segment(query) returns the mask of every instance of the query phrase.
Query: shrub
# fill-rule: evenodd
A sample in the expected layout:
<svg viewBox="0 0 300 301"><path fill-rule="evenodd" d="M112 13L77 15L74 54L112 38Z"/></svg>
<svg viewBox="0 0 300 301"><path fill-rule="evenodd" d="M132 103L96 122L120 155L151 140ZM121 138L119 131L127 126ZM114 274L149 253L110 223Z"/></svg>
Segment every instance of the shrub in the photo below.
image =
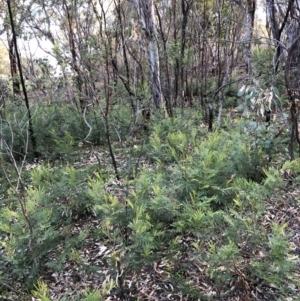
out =
<svg viewBox="0 0 300 301"><path fill-rule="evenodd" d="M98 234L121 247L119 259L123 265L125 274L134 271L148 270L157 262L163 262L167 268L170 281L179 292L184 292L190 296L201 296L201 290L194 287L186 272L190 266L206 264L205 273L221 290L219 295L225 294L225 289L239 273L245 275L245 282L249 287L258 279L276 284L279 294L286 294L285 285L280 284L280 278L285 284L291 279L295 280L294 259L289 255L290 251L286 238L278 234L283 233L284 225L273 225L271 231L267 232L263 223L265 211L265 199L283 187L281 173L275 168L266 169L265 153L261 147L252 143L253 138L242 130L215 131L205 138L203 134L187 127L180 131L181 121L175 118L155 125L146 151L152 165L140 170L138 176L131 184L131 190L124 205L121 199L104 192L104 183L101 177L90 183L90 196L97 199L94 209L102 224ZM264 254L263 258L255 255L249 262L243 258L249 254ZM282 243L283 249L278 248Z"/></svg>
<svg viewBox="0 0 300 301"><path fill-rule="evenodd" d="M10 263L9 274L17 279L22 279L31 285L35 282L36 276L40 274L45 267L58 270L62 268L62 265L73 248L78 248L85 240L88 234L88 230L84 228L77 233L71 226L72 221L84 217L94 204L92 199L87 195L87 175L83 171L75 170L73 167L67 166L61 169L51 167L48 165L37 167L28 173L31 177L30 184L27 190L17 192L16 188L11 188L8 192L7 197L1 201L4 208L1 212L0 217L0 226L1 244L5 251L2 256L2 261Z"/></svg>

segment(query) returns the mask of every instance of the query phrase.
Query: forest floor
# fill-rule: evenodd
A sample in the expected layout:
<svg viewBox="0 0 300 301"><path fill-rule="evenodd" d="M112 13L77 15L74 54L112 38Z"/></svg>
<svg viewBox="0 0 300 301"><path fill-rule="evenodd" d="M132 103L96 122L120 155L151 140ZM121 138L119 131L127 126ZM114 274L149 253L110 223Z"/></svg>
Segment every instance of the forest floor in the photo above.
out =
<svg viewBox="0 0 300 301"><path fill-rule="evenodd" d="M50 299L43 299L53 301L78 300L78 294L97 290L107 292L103 300L107 301L162 300L187 301L200 300L245 301L256 300L284 300L288 301L299 300L300 288L291 282L289 287L290 295L282 299L276 285L251 275L250 262L256 258L265 258L264 249L258 246L252 251L247 245L247 237L244 243L240 243L239 248L242 259L231 266L232 280L222 287L218 286L207 274L208 263L194 258L190 252L193 244L197 243L194 236L182 236L178 242L186 252L180 253L172 262L168 257L168 249L164 250L166 256L151 266L147 265L139 271L130 269L119 259L112 263L111 258L118 258L131 255L122 253L122 245L105 238L100 239L90 235L82 246L72 253L59 272L48 269L41 279L48 285ZM290 255L295 256L297 264L296 271L300 280L300 219L299 208L300 196L299 185L294 184L291 176L287 170L281 175L285 182L285 186L282 191L269 197L265 201L265 211L259 223L264 226L266 235L270 233L273 224L286 224L285 232L287 235L291 251ZM102 166L108 166L109 172L113 173L111 166L109 152L93 146L93 149L80 148L80 160L72 164L75 168L80 170L99 163L99 159ZM71 235L75 237L85 228L93 231L101 227L101 222L97 216L91 213L85 215L73 216ZM128 191L128 187L123 179L118 180L114 179L105 185L106 192L114 195L125 204ZM176 275L182 279L187 279L189 287L193 287L202 294L200 298L190 297L188 292L176 287L176 281L169 271L178 269L185 270L184 274ZM22 289L22 283L13 286L0 282L2 286L11 291L10 297L5 300L21 300L19 295L18 288ZM126 167L126 156L121 152L115 156L120 170ZM144 168L155 169L155 163L149 163L144 158L140 158L140 163ZM25 167L29 169L35 168L39 165L35 163ZM42 300L29 295L28 300L35 301ZM210 251L208 243L206 249L201 250L202 254ZM125 242L127 233L123 233ZM49 251L49 258L54 255ZM218 268L222 271L222 265Z"/></svg>
<svg viewBox="0 0 300 301"><path fill-rule="evenodd" d="M199 300L245 301L256 300L266 300L271 301L276 300L299 300L300 288L291 283L289 288L291 292L290 297L282 299L275 284L269 283L258 278L254 278L250 271L249 264L252 259L264 257L263 249L257 251L259 247L254 251L247 248L247 241L239 246L243 261L232 266L233 278L225 287L219 287L206 275L207 263L199 261L190 257L189 248L193 243L194 237L185 236L178 243L184 245L186 252L180 255L173 262L161 260L152 266L139 271L130 272L119 262L113 269L108 257L120 253L121 248L117 244L112 245L110 240L100 240L89 238L82 248L78 250L80 257L75 259L71 257L64 265L64 269L60 272L51 272L45 280L50 290L51 301L64 300L77 300L78 292L85 292L97 289L103 290L113 283L117 284L112 290L108 291L106 296L103 300L107 301L128 300L151 300L155 301L166 300L182 301ZM300 195L299 186L294 184L288 171L281 175L285 180L285 193L266 199L266 211L261 221L267 233L271 233L271 224L287 224L285 229L290 244L291 252L297 259L298 264L297 269L300 280L300 214L299 209ZM197 299L188 296L174 287L173 276L169 274L170 266L176 269L176 265L185 267L187 273L182 276L187 278L190 284L201 291L201 296ZM95 215L90 214L86 216L75 218L72 232L75 236L84 228L95 229L102 226L99 220ZM85 153L85 158L73 166L77 168L98 163L100 158L106 158L104 165L109 166L109 152L99 152L88 149ZM106 191L125 201L128 188L122 179L112 181L106 187ZM121 155L116 157L120 167L125 166L126 159ZM147 166L151 169L156 166ZM209 250L202 250L203 253Z"/></svg>
<svg viewBox="0 0 300 301"><path fill-rule="evenodd" d="M241 245L241 252L243 252L244 262L240 262L238 266L232 266L234 276L231 282L225 287L216 287L205 272L207 267L205 262L200 263L196 260L190 260L188 248L193 242L193 237L183 237L179 243L187 245L187 254L181 254L179 262L157 262L151 267L138 273L129 274L120 269L122 274L118 276L118 267L113 272L107 261L107 256L118 251L116 247L102 241L88 240L83 248L79 251L82 262L79 264L73 260L66 262L63 272L50 274L46 282L49 286L51 294L51 300L61 300L68 295L68 300L72 300L72 293L89 289L103 288L113 280L123 285L108 293L106 301L129 300L151 300L155 301L168 300L184 301L195 300L174 291L172 280L168 272L170 265L186 265L186 276L193 285L201 290L202 298L199 297L199 301L205 296L210 300L237 301L264 300L272 301L278 299L277 286L254 278L251 274L247 274L249 261L253 258L265 256L262 252L254 253ZM277 199L269 198L266 205L267 209L263 221L267 234L271 227L272 223L282 224L287 223L286 231L288 234L292 252L298 259L298 272L300 280L300 218L299 209L300 193L299 189L291 184L282 198ZM79 232L82 227L94 228L100 226L97 217L89 216L74 223L74 235ZM291 283L291 288L293 292L290 297L283 300L296 300L300 294L300 289ZM114 186L106 189L113 190L118 194L122 194L122 183L117 181ZM91 271L90 267L99 267L95 271ZM103 274L105 277L103 282Z"/></svg>

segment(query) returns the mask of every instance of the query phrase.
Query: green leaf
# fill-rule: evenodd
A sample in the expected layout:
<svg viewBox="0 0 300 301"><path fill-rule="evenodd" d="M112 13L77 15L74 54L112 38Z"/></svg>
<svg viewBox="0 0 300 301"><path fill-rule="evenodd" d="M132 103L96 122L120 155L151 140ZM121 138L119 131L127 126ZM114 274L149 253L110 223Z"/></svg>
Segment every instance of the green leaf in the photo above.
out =
<svg viewBox="0 0 300 301"><path fill-rule="evenodd" d="M50 292L48 286L42 280L38 280L36 287L35 285L35 290L32 291L33 296L41 300L42 301L51 301L50 296Z"/></svg>
<svg viewBox="0 0 300 301"><path fill-rule="evenodd" d="M247 106L244 106L244 108L242 116L245 117L249 117L249 111Z"/></svg>
<svg viewBox="0 0 300 301"><path fill-rule="evenodd" d="M253 94L251 91L251 93L246 95L245 98L247 100L251 99L252 97L253 99Z"/></svg>
<svg viewBox="0 0 300 301"><path fill-rule="evenodd" d="M238 91L237 96L240 97L244 95L246 86L245 85Z"/></svg>
<svg viewBox="0 0 300 301"><path fill-rule="evenodd" d="M237 107L235 108L238 110L242 111L244 108L244 104L243 103L241 104Z"/></svg>

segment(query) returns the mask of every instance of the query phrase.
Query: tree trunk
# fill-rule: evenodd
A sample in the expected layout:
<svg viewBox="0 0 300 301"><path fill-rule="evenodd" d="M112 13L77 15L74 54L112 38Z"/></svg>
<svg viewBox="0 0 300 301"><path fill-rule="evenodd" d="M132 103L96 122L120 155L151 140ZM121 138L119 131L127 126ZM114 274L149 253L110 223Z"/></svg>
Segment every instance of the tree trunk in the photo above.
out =
<svg viewBox="0 0 300 301"><path fill-rule="evenodd" d="M164 32L162 23L163 24L162 20L165 16L165 14L161 16L160 12L159 14L159 9L155 6L158 19L159 23L159 29L163 47L162 46L163 54L162 53L163 61L163 66L165 74L165 85L163 93L164 95L166 110L169 117L173 117L173 112L171 100L171 94L172 96L171 89L171 83L169 65L169 60L167 48L167 37Z"/></svg>
<svg viewBox="0 0 300 301"><path fill-rule="evenodd" d="M78 62L78 58L79 56L76 50L75 43L75 36L73 27L74 25L73 18L72 14L74 14L74 12L70 11L70 8L64 0L63 2L63 10L65 11L66 17L68 24L68 28L69 32L68 33L70 52L71 52L72 60L71 65L73 69L76 73L75 79L76 83L76 87L79 94L79 100L81 111L83 112L86 105L83 88L83 83L82 76L80 68L80 63Z"/></svg>
<svg viewBox="0 0 300 301"><path fill-rule="evenodd" d="M290 104L290 116L291 124L290 143L289 148L291 161L294 159L294 141L296 140L300 150L300 138L298 122L299 116L299 105L300 93L299 89L300 75L300 62L299 58L300 54L300 26L298 9L296 9L293 11L291 6L292 16L292 20L288 29L287 32L288 45L287 50L288 55L287 56L285 68L285 80L287 91L289 96ZM297 0L296 3L297 8L299 7L300 0Z"/></svg>
<svg viewBox="0 0 300 301"><path fill-rule="evenodd" d="M9 35L9 33L7 33L8 39L7 37L8 43L9 60L10 64L10 73L12 78L13 88L13 93L16 94L20 94L20 82L18 73L17 68L17 63L16 52L14 42L12 37L10 40Z"/></svg>
<svg viewBox="0 0 300 301"><path fill-rule="evenodd" d="M31 140L35 158L39 158L39 155L37 151L37 145L35 136L32 123L32 117L28 99L27 92L25 85L25 83L22 71L21 62L18 50L17 43L17 39L13 17L12 9L11 5L10 0L7 0L7 4L9 13L9 16L12 33L13 38L12 39L12 43L14 46L16 63L18 67L20 76L20 81L22 86L27 113L28 118L29 130L29 135Z"/></svg>
<svg viewBox="0 0 300 301"><path fill-rule="evenodd" d="M251 41L253 33L256 5L256 0L247 0L244 22L244 48L244 57L246 68L246 73L250 75L251 69Z"/></svg>
<svg viewBox="0 0 300 301"><path fill-rule="evenodd" d="M148 47L150 68L150 82L152 95L154 103L156 108L160 108L162 101L162 95L160 79L159 68L159 63L158 48L156 40L156 35L153 0L127 0L133 4L138 14L143 26L143 29L145 32L148 43Z"/></svg>
<svg viewBox="0 0 300 301"><path fill-rule="evenodd" d="M181 89L181 93L184 98L185 90L185 85L187 88L188 84L184 78L185 72L184 63L186 44L186 30L189 12L193 0L189 1L183 0L181 0L182 24L181 22L181 35L180 60L180 73ZM182 106L184 103L185 99L183 99Z"/></svg>
<svg viewBox="0 0 300 301"><path fill-rule="evenodd" d="M293 6L295 0L289 0L287 9L284 15L283 16L283 20L278 20L278 16L276 19L276 11L277 11L274 0L266 0L266 2L267 24L270 26L275 46L275 58L274 73L277 73L279 65L280 58L282 50L281 36L284 29L287 23L288 16L289 16Z"/></svg>

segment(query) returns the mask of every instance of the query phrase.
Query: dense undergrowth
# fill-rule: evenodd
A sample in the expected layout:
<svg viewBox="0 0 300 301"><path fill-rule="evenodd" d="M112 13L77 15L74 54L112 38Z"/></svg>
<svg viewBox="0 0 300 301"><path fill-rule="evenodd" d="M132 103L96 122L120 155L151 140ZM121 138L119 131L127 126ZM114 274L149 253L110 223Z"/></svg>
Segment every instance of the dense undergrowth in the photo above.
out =
<svg viewBox="0 0 300 301"><path fill-rule="evenodd" d="M39 129L37 136L39 151L43 156L40 162L33 162L27 149L27 127L24 118L16 118L8 112L2 123L2 135L7 143L7 148L2 145L1 163L0 262L0 295L3 300L17 294L21 300L31 295L43 301L56 300L51 279L72 265L80 277L87 273L93 275L91 283L81 290L70 288L60 300L107 300L108 296L116 295L123 300L149 300L139 293L139 284L149 277L161 266L161 284L153 288L152 294L161 300L177 300L181 296L182 300L223 300L233 295L243 296L244 300L263 300L263 287L272 288L271 300L297 300L295 292L299 286L297 267L300 258L293 253L289 241L290 236L288 220L266 224L267 205L271 199L279 200L286 191L288 185L299 186L300 160L286 161L287 149L284 135L272 139L277 129L274 124L267 128L264 124L246 119L226 122L226 129L216 129L212 132L208 132L196 110L187 109L173 118L162 118L159 114L153 117L147 132L140 133L138 138L133 139L133 134L126 137L126 132L134 133L142 128L135 124L129 124L125 113L113 115L111 121L112 135L119 168L121 172L121 180L116 182L105 145L105 129L97 113L89 112L87 119L93 130L88 142L84 141L88 129L80 117L70 113L66 107L37 109L33 125ZM91 245L96 243L109 250L101 255L100 263L93 263L85 258ZM282 177L286 173L290 175L289 182ZM93 155L98 160L90 160ZM77 146L83 140L83 146Z"/></svg>

